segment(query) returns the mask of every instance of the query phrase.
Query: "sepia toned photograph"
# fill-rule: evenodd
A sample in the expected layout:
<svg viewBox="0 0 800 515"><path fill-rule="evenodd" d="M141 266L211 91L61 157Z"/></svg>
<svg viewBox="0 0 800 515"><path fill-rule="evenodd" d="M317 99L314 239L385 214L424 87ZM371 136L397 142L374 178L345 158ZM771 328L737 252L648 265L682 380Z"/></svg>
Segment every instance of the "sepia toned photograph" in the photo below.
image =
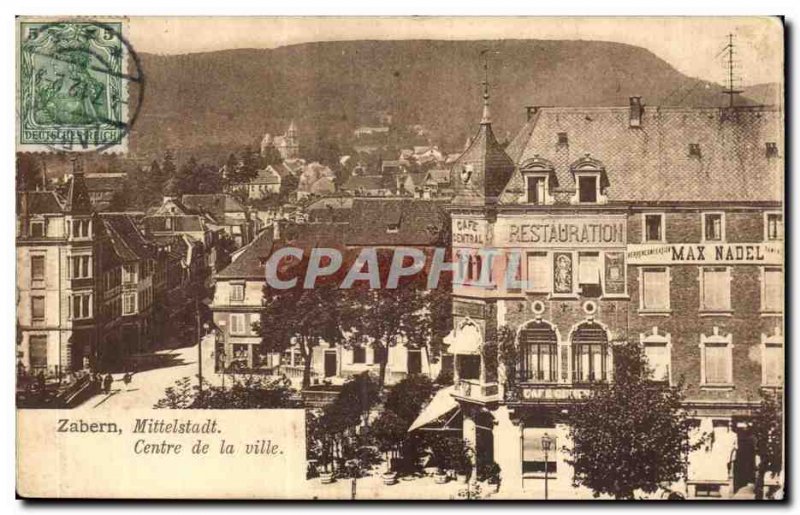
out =
<svg viewBox="0 0 800 515"><path fill-rule="evenodd" d="M16 301L17 493L21 498L326 500L743 500L785 500L785 207L784 19L777 17L100 17L18 16L15 21Z"/></svg>

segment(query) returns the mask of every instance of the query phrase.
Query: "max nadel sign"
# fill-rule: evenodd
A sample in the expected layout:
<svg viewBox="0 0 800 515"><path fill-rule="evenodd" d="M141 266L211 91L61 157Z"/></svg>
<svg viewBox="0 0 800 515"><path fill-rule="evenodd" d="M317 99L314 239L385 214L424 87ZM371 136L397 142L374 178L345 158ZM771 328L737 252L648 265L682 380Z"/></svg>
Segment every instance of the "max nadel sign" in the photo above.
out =
<svg viewBox="0 0 800 515"><path fill-rule="evenodd" d="M652 244L628 245L626 255L628 265L693 264L742 264L765 265L783 265L783 256L782 243L763 243L715 244L711 243L697 244Z"/></svg>

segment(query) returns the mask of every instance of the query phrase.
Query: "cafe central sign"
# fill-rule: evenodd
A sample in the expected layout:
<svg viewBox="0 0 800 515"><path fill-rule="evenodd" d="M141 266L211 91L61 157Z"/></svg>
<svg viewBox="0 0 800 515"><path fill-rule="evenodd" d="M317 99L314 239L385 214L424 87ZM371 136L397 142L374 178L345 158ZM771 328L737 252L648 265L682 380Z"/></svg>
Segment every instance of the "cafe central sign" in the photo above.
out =
<svg viewBox="0 0 800 515"><path fill-rule="evenodd" d="M767 243L715 244L710 243L698 244L650 244L628 245L626 255L628 265L709 264L707 265L721 264L782 265L783 261L782 244L769 242Z"/></svg>

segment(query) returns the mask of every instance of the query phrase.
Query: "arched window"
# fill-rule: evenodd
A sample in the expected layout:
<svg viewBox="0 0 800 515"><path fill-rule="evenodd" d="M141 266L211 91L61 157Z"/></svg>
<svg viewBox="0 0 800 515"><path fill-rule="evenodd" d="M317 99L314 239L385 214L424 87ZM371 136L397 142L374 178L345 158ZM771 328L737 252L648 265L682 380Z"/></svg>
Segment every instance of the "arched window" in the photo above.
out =
<svg viewBox="0 0 800 515"><path fill-rule="evenodd" d="M608 337L605 329L596 323L586 322L578 327L574 332L572 338L572 359L573 381L578 382L586 382L607 381L607 373Z"/></svg>
<svg viewBox="0 0 800 515"><path fill-rule="evenodd" d="M537 321L528 324L520 332L519 337L521 365L520 370L520 381L525 382L557 382L557 340L556 333L550 325L541 321Z"/></svg>

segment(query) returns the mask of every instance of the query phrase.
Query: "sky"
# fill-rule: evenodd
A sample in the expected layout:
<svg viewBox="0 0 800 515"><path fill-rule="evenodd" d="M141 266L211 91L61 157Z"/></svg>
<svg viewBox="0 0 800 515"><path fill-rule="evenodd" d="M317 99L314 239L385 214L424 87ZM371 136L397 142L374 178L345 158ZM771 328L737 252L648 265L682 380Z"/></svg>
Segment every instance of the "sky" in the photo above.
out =
<svg viewBox="0 0 800 515"><path fill-rule="evenodd" d="M132 17L129 24L130 40L136 52L163 54L181 54L240 48L272 48L305 42L368 39L455 39L462 40L511 38L518 39L569 39L613 41L647 48L686 75L723 84L727 76L727 57L722 50L727 44L729 34L734 34L735 74L743 86L769 82L781 82L783 74L783 30L778 19L737 17L606 18L508 17L327 17Z"/></svg>

